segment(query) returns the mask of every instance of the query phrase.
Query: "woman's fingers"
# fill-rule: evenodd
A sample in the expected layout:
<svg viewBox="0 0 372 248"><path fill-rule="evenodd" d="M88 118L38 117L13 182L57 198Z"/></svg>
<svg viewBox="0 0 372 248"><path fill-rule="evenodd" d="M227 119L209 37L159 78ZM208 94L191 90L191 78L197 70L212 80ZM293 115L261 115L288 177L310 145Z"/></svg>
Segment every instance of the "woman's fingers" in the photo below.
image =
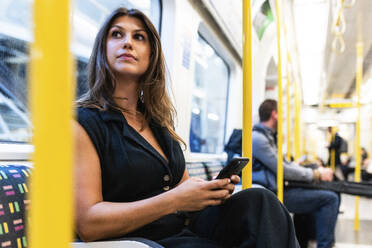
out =
<svg viewBox="0 0 372 248"><path fill-rule="evenodd" d="M219 199L218 200L214 199L213 200L209 200L205 203L208 204L205 206L214 206L219 205L223 203L223 200Z"/></svg>
<svg viewBox="0 0 372 248"><path fill-rule="evenodd" d="M219 189L221 190L212 190L210 193L208 198L211 199L223 199L228 195L230 194L229 190L223 189Z"/></svg>
<svg viewBox="0 0 372 248"><path fill-rule="evenodd" d="M211 181L208 181L192 179L187 180L179 186L180 192L177 193L182 195L182 201L184 206L181 208L184 210L191 211L203 209L204 207L218 205L222 203L230 197L234 189L234 185L229 177L224 179L219 179Z"/></svg>
<svg viewBox="0 0 372 248"><path fill-rule="evenodd" d="M218 179L207 182L206 181L205 188L205 189L209 190L218 189L224 188L226 185L230 184L231 180L228 178L224 179Z"/></svg>
<svg viewBox="0 0 372 248"><path fill-rule="evenodd" d="M223 203L224 202L229 199L232 195L233 194L229 194L223 199Z"/></svg>
<svg viewBox="0 0 372 248"><path fill-rule="evenodd" d="M229 184L224 188L228 190L231 195L234 191L235 189L235 184L231 184L233 183Z"/></svg>
<svg viewBox="0 0 372 248"><path fill-rule="evenodd" d="M231 178L230 177L232 183L235 184L239 183L240 181L240 177L236 175L232 175Z"/></svg>
<svg viewBox="0 0 372 248"><path fill-rule="evenodd" d="M205 189L210 190L216 190L221 189L226 190L230 193L228 194L232 194L235 188L235 186L234 182L239 182L240 178L237 176L232 176L232 178L234 181L233 183L231 179L222 179L214 180L209 182L208 181Z"/></svg>

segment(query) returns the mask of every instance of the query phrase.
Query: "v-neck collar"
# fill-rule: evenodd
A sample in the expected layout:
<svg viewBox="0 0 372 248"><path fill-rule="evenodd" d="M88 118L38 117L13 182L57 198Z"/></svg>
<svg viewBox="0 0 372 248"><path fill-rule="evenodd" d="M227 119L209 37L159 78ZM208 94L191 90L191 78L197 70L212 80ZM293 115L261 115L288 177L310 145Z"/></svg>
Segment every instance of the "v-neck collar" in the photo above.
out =
<svg viewBox="0 0 372 248"><path fill-rule="evenodd" d="M166 156L167 156L168 162L166 160L148 141L132 127L128 123L125 117L121 112L114 110L110 110L106 111L101 111L101 115L103 120L108 121L120 121L123 125L123 136L135 142L148 152L157 158L161 163L167 167L170 162L171 162L172 158L172 150L173 141L171 137L164 127L162 127L153 120L148 124L159 145L163 151Z"/></svg>
<svg viewBox="0 0 372 248"><path fill-rule="evenodd" d="M168 165L173 158L173 139L166 128L159 125L159 124L152 120L149 124L149 126L156 140L158 141L159 145L163 151L168 160ZM164 160L166 163L166 160L161 156Z"/></svg>

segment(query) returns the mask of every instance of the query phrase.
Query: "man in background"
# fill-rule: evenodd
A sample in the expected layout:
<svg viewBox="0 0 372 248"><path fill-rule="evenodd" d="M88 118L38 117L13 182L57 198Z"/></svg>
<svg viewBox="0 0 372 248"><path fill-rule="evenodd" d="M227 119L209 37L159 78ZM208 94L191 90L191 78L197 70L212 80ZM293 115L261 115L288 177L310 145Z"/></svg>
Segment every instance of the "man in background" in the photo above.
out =
<svg viewBox="0 0 372 248"><path fill-rule="evenodd" d="M334 241L334 231L338 214L339 198L333 191L298 188L284 188L284 204L290 212L297 214L315 214L315 219L317 248L331 248ZM253 157L253 182L261 185L275 192L277 189L276 184L277 162L277 148L276 135L278 118L277 107L277 102L271 99L267 99L259 106L259 114L260 122L253 127L252 139L253 147L252 153ZM332 169L321 167L314 169L306 168L295 163L288 162L283 160L284 180L290 180L310 182L317 181L331 181L333 177Z"/></svg>
<svg viewBox="0 0 372 248"><path fill-rule="evenodd" d="M328 127L328 131L332 138L330 143L328 147L327 146L329 153L328 166L332 166L331 162L332 160L332 156L334 156L334 163L335 169L339 168L341 170L344 180L348 181L348 175L354 171L354 169L350 167L350 159L347 153L348 151L348 145L347 141L338 134L338 132L334 132L335 127ZM334 151L334 153L331 152Z"/></svg>

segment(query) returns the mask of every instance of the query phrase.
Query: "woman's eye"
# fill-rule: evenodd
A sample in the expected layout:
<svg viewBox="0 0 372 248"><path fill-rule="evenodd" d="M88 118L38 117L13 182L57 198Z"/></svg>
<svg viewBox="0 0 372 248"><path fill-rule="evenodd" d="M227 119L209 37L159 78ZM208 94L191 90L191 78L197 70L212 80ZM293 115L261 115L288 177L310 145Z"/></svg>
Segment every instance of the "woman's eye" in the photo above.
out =
<svg viewBox="0 0 372 248"><path fill-rule="evenodd" d="M141 34L135 34L134 37L136 40L141 40L139 41L145 40L145 36Z"/></svg>
<svg viewBox="0 0 372 248"><path fill-rule="evenodd" d="M122 37L122 36L121 32L117 31L113 31L112 33L112 37L118 38Z"/></svg>

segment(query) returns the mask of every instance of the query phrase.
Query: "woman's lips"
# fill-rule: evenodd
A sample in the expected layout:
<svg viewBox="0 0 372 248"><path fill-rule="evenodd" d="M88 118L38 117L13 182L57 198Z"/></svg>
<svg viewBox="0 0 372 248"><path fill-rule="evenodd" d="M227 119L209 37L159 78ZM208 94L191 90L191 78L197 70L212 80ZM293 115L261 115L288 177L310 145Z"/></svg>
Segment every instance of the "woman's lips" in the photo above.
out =
<svg viewBox="0 0 372 248"><path fill-rule="evenodd" d="M123 54L119 56L119 60L120 59L128 61L136 61L136 59L133 55L129 54Z"/></svg>

